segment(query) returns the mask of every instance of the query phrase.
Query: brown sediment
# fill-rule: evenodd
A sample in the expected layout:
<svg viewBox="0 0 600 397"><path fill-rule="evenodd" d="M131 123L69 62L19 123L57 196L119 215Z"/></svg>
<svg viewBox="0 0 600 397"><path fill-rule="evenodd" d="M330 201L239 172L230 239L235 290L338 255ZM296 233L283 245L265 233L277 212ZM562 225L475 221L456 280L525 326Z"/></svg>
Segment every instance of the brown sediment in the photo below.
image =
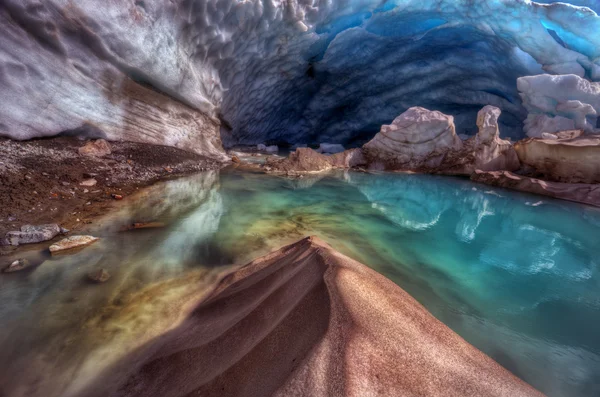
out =
<svg viewBox="0 0 600 397"><path fill-rule="evenodd" d="M536 396L542 395L465 341L443 324L398 286L373 270L337 252L316 237L309 237L260 258L224 277L212 292L198 302L187 318L174 329L142 346L105 371L78 396L159 396L163 397L200 396L363 396L368 395L413 396Z"/></svg>
<svg viewBox="0 0 600 397"><path fill-rule="evenodd" d="M161 180L201 171L220 168L223 164L197 154L170 147L128 142L110 142L112 154L101 157L81 156L77 150L87 142L71 137L49 138L20 142L0 138L0 239L10 230L18 230L24 224L56 223L72 231L82 230L95 219L105 214L116 204L112 194L127 197L140 188ZM81 186L81 182L94 178L97 182L94 186Z"/></svg>

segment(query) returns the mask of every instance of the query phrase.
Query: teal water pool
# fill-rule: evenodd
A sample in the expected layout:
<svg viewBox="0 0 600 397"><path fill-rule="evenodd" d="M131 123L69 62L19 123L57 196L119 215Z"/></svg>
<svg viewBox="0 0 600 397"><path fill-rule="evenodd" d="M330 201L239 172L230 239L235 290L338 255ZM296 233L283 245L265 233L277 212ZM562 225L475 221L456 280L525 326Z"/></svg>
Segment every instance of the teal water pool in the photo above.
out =
<svg viewBox="0 0 600 397"><path fill-rule="evenodd" d="M154 316L159 316L164 307L150 301L136 306L127 317L110 310L156 282L201 271L208 286L215 272L231 264L240 264L307 235L318 235L338 250L374 268L401 286L444 323L518 376L550 396L600 396L600 210L591 207L479 185L464 179L422 175L343 172L295 179L224 169L162 183L149 189L96 228L95 233L102 237L102 242L74 255L47 259L32 271L0 277L0 323L0 347L5 353L0 364L22 368L53 355L54 366L73 375L103 364L95 355L94 364L81 365L92 357L90 351L105 343L113 350L125 349L128 339L114 336L130 331ZM86 284L81 279L90 269L102 266L113 275L109 282L99 286ZM164 228L118 233L119 226L135 221L163 221ZM29 378L9 379L10 372L0 377L6 391L25 390ZM93 324L97 332L82 338L79 331Z"/></svg>

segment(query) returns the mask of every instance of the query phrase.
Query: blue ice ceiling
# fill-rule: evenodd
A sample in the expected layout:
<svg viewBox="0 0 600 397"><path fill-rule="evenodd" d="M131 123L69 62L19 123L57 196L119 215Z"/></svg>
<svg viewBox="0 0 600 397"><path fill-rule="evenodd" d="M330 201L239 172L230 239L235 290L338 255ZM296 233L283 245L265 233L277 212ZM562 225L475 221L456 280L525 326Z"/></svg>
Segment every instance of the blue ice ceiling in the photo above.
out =
<svg viewBox="0 0 600 397"><path fill-rule="evenodd" d="M486 105L498 106L503 110L501 130L503 136L522 137L522 122L526 115L516 88L516 78L543 73L560 74L574 73L592 80L600 80L600 19L592 9L565 4L541 4L523 0L402 0L384 1L364 0L272 2L268 0L260 1L203 3L189 0L190 34L199 39L196 56L199 62L210 64L218 71L220 85L218 113L232 131L224 133L227 143L256 143L265 141L358 143L372 137L382 124L388 123L409 107L418 105L454 115L458 133L474 134L477 110ZM596 0L579 0L579 4L600 8Z"/></svg>

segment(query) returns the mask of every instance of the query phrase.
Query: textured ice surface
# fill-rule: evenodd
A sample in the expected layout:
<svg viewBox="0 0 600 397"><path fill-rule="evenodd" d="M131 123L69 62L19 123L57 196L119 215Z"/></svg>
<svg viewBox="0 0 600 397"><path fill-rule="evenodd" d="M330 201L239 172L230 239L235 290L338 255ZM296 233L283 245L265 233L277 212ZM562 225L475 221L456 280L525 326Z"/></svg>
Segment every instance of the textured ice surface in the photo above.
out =
<svg viewBox="0 0 600 397"><path fill-rule="evenodd" d="M170 140L184 147L193 135L214 133L208 120L201 120L193 127L180 125L196 111L223 119L228 140L254 144L271 140L343 143L370 139L378 129L412 106L420 106L454 115L458 133L475 134L476 113L484 104L502 108L501 134L519 137L526 114L516 88L516 77L543 73L560 74L572 73L594 80L600 79L600 19L591 9L562 4L543 5L524 0L338 0L334 1L210 0L116 0L100 2L93 0L0 0L0 134L18 137L53 134L89 123L116 135L120 126L135 125L130 135L150 129L154 137L161 133L175 137ZM189 111L162 109L155 117L152 103L132 114L125 85L131 80L189 107ZM160 120L149 126L139 121L147 113L150 121Z"/></svg>
<svg viewBox="0 0 600 397"><path fill-rule="evenodd" d="M518 79L517 84L525 107L529 113L525 126L528 136L539 137L545 132L550 133L577 128L590 133L596 132L597 119L600 114L600 84L588 81L575 75L563 75L555 76L545 74L541 75L522 77Z"/></svg>

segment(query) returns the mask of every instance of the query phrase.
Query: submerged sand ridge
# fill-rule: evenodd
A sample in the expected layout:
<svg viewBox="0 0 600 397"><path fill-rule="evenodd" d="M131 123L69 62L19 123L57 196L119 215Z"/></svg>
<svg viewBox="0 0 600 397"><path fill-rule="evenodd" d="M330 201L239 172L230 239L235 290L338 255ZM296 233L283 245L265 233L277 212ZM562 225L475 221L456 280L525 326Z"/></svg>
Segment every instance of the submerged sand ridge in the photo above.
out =
<svg viewBox="0 0 600 397"><path fill-rule="evenodd" d="M465 341L435 318L422 306L394 283L367 267L337 252L316 237L309 237L253 261L223 278L211 294L200 300L187 319L177 327L141 347L104 372L80 395L91 396L271 396L363 396L367 395L418 396L538 396L542 395Z"/></svg>

